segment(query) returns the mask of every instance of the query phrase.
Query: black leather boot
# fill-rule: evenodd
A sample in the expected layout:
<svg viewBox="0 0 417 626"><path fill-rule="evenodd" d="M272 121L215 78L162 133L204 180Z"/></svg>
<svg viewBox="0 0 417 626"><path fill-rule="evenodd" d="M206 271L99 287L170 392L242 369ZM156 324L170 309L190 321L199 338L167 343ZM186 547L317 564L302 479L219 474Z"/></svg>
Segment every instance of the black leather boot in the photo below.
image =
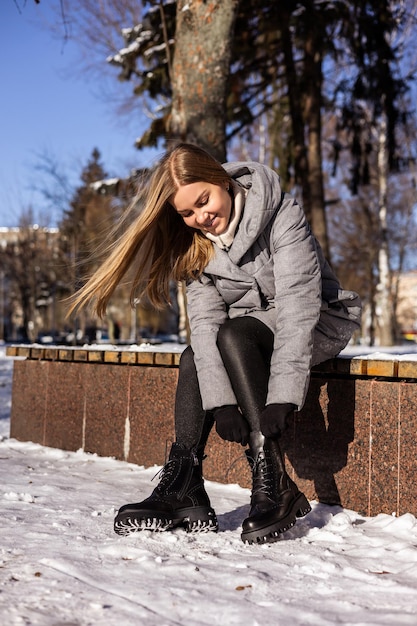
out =
<svg viewBox="0 0 417 626"><path fill-rule="evenodd" d="M210 504L209 498L205 490L201 470L202 455L188 449L177 443L173 443L171 449L168 462L163 466L160 482L148 498L139 503L128 504L121 507L114 521L114 529L117 534L124 535L141 530L162 531L168 530L178 526L183 526L187 532L217 532L218 526L216 515Z"/></svg>
<svg viewBox="0 0 417 626"><path fill-rule="evenodd" d="M302 517L312 510L305 496L298 489L295 483L291 480L286 471L283 457L277 439L264 438L260 432L250 434L250 448L246 453L252 469L253 483L250 514L243 522L241 538L243 542L259 544L276 541L280 535L294 525L297 517Z"/></svg>

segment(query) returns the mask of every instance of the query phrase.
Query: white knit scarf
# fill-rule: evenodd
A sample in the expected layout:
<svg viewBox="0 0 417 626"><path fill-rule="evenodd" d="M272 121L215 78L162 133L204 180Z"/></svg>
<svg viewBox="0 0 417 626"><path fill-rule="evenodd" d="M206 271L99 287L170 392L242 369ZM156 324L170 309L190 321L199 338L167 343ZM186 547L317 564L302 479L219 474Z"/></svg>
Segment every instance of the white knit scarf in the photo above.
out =
<svg viewBox="0 0 417 626"><path fill-rule="evenodd" d="M235 181L231 182L234 199L232 203L232 207L230 219L228 226L225 232L217 236L207 232L204 233L207 238L214 242L217 246L226 251L228 251L232 245L236 230L241 217L246 197L246 190Z"/></svg>

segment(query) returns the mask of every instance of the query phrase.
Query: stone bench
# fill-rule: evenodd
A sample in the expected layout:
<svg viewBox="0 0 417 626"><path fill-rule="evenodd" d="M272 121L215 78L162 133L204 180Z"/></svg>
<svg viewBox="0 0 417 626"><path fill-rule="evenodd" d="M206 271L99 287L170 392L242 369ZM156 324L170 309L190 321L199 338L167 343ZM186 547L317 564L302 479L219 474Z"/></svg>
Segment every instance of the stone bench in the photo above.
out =
<svg viewBox="0 0 417 626"><path fill-rule="evenodd" d="M342 505L366 515L417 513L417 491L414 483L417 470L416 449L417 417L417 361L338 357L313 368L306 405L296 416L294 427L283 438L288 471L310 500ZM74 451L79 449L145 466L163 465L174 435L173 408L181 348L168 352L151 347L147 349L111 347L89 348L22 346L8 346L6 356L14 357L11 420L11 438ZM224 483L237 483L243 487L250 487L250 473L241 445L223 442L213 430L208 442L204 473L207 479Z"/></svg>

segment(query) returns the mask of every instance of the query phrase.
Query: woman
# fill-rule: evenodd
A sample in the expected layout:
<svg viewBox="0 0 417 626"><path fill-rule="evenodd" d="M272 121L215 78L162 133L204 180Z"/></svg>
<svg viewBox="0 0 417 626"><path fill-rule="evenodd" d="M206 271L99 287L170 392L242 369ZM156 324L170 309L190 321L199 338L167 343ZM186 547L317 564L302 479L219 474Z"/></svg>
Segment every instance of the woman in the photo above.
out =
<svg viewBox="0 0 417 626"><path fill-rule="evenodd" d="M184 350L180 362L175 408L176 438L157 487L145 501L122 506L115 519L115 531L121 535L144 529L161 531L183 525L187 531L218 531L217 519L204 487L201 467L205 445L214 422L221 438L248 446L246 453L252 472L253 482L250 513L242 525L242 541L250 543L272 542L311 509L307 500L287 474L278 439L305 401L311 366L339 354L360 324L360 303L357 294L342 290L310 230L303 211L293 198L282 192L277 174L257 162L220 164L202 149L190 144L180 144L165 154L150 179L143 211L113 248L111 255L74 298L73 308L90 303L101 317L115 288L132 265L135 272L131 288L131 301L144 292L157 308L169 301L169 281L187 281L187 307L191 331L191 345Z"/></svg>

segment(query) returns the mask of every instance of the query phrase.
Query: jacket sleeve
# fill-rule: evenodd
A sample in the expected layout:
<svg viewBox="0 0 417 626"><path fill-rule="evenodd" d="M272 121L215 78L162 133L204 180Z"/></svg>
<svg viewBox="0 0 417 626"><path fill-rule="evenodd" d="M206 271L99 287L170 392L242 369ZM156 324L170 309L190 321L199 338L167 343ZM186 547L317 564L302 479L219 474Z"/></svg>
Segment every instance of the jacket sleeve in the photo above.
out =
<svg viewBox="0 0 417 626"><path fill-rule="evenodd" d="M312 359L314 331L319 319L321 306L321 274L315 239L311 232L303 211L294 199L286 195L276 216L271 231L270 247L272 255L275 291L274 302L276 318L276 327L270 373L267 403L293 403L300 409L304 402L308 386Z"/></svg>
<svg viewBox="0 0 417 626"><path fill-rule="evenodd" d="M227 404L238 404L217 346L217 337L219 328L227 318L226 305L209 276L203 274L199 279L190 282L187 286L187 308L191 332L191 346L193 351L203 405L203 409L208 410Z"/></svg>

